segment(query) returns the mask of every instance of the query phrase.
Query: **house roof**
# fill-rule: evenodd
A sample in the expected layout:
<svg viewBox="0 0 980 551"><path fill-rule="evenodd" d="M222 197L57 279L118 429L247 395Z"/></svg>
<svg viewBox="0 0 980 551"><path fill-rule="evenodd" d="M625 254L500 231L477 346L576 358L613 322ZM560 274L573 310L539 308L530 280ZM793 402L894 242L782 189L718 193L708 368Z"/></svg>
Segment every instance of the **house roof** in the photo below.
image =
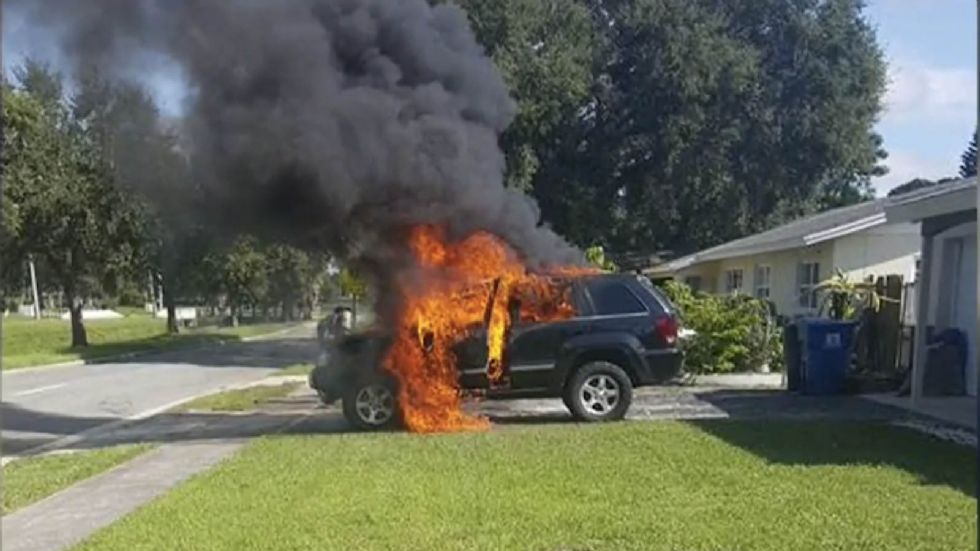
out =
<svg viewBox="0 0 980 551"><path fill-rule="evenodd" d="M654 267L647 271L651 275L668 274L704 262L810 246L889 223L912 222L917 218L894 218L885 212L897 204L911 204L924 198L972 185L975 194L975 179L958 181L921 189L898 196L878 199L835 209L804 217L766 231L735 240L682 257ZM974 196L973 203L975 209L976 201Z"/></svg>
<svg viewBox="0 0 980 551"><path fill-rule="evenodd" d="M977 177L972 177L925 188L913 193L897 196L886 206L886 215L889 223L915 222L929 218L959 212L977 210Z"/></svg>

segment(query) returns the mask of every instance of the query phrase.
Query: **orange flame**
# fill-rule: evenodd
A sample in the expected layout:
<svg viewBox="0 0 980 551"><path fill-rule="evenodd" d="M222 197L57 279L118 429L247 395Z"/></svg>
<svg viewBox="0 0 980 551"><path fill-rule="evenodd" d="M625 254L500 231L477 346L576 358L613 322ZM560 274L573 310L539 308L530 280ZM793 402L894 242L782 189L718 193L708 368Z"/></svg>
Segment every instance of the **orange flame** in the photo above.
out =
<svg viewBox="0 0 980 551"><path fill-rule="evenodd" d="M399 381L399 404L406 429L415 432L430 432L486 429L490 424L486 419L470 416L462 411L456 357L452 347L469 336L477 329L486 327L487 375L492 382L501 382L505 373L507 340L511 322L508 304L510 300L520 300L522 321L539 322L568 318L574 313L567 295L567 286L559 285L553 276L570 277L594 270L564 267L551 274L531 274L510 247L498 238L486 232L478 232L456 242L449 241L441 228L424 225L411 228L408 245L423 272L398 284L404 306L397 322L395 339L384 360L384 366Z"/></svg>

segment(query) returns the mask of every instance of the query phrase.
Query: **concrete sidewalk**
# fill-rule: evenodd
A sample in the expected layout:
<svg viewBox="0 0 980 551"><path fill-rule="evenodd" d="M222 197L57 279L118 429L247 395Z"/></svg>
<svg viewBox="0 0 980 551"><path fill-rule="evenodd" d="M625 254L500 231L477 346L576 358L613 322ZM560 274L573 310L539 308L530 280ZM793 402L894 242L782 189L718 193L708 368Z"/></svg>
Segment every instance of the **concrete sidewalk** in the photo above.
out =
<svg viewBox="0 0 980 551"><path fill-rule="evenodd" d="M82 450L130 443L151 442L160 446L124 464L79 483L2 518L3 551L59 551L74 545L168 491L190 477L206 470L234 453L252 437L288 431L307 420L315 408L316 401L308 399L300 388L299 400L274 400L253 412L235 413L176 413L160 414L133 424L90 435L68 447ZM290 377L269 378L267 385L286 382Z"/></svg>
<svg viewBox="0 0 980 551"><path fill-rule="evenodd" d="M688 385L698 387L724 388L735 389L777 389L785 387L784 373L750 373L731 373L705 374L693 376Z"/></svg>
<svg viewBox="0 0 980 551"><path fill-rule="evenodd" d="M167 444L118 467L77 484L43 500L2 518L3 550L8 551L59 551L77 543L163 493L193 475L214 465L237 450L244 444L244 440L216 440L218 441Z"/></svg>
<svg viewBox="0 0 980 551"><path fill-rule="evenodd" d="M875 394L862 395L867 399L879 403L918 413L945 423L954 425L977 433L977 398L969 396L924 397L914 405L908 396L898 396L893 393L879 393Z"/></svg>

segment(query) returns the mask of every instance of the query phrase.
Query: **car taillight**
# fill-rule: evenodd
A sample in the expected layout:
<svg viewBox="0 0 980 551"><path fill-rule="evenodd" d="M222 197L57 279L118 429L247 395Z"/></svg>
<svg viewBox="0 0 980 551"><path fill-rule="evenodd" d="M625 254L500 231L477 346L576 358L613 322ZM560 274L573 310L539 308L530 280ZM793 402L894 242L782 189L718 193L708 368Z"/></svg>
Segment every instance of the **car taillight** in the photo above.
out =
<svg viewBox="0 0 980 551"><path fill-rule="evenodd" d="M672 346L677 342L678 326L676 319L671 316L664 316L656 319L655 324L655 331L663 340L668 346Z"/></svg>

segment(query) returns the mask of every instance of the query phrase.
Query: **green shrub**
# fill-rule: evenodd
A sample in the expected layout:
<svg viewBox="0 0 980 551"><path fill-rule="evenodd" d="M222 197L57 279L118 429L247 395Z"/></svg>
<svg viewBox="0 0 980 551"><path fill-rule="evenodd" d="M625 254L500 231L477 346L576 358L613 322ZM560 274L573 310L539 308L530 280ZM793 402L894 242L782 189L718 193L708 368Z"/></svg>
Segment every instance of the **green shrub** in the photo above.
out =
<svg viewBox="0 0 980 551"><path fill-rule="evenodd" d="M663 284L664 291L679 309L683 326L697 332L694 336L684 339L681 345L685 353L686 370L693 373L719 373L758 370L765 366L774 371L782 370L782 330L777 324L767 302L742 295L732 295L724 296L695 293L686 285L671 280Z"/></svg>

